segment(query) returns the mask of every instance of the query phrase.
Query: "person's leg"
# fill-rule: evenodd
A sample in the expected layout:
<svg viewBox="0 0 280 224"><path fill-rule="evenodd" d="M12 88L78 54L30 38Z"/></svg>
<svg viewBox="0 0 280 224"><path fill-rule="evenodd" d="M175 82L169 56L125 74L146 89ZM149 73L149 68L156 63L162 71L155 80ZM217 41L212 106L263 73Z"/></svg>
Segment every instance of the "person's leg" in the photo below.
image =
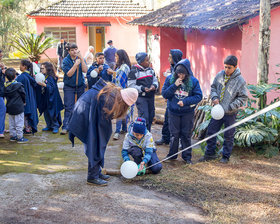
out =
<svg viewBox="0 0 280 224"><path fill-rule="evenodd" d="M151 130L152 123L155 115L155 114L154 97L150 97L152 98L148 98L148 112L149 120L147 121L146 119L146 122L148 122L148 125L147 127L150 132Z"/></svg>
<svg viewBox="0 0 280 224"><path fill-rule="evenodd" d="M163 126L162 131L162 137L166 144L169 144L170 140L170 135L168 123L168 110L166 107L165 117Z"/></svg>
<svg viewBox="0 0 280 224"><path fill-rule="evenodd" d="M75 88L70 87L66 86L65 85L63 89L64 93L64 104L65 108L63 124L62 128L63 130L67 129L68 124L71 114L72 111L75 103Z"/></svg>
<svg viewBox="0 0 280 224"><path fill-rule="evenodd" d="M6 107L4 101L4 100L1 96L0 99L0 134L4 134L5 127L5 123Z"/></svg>
<svg viewBox="0 0 280 224"><path fill-rule="evenodd" d="M29 115L24 115L24 122L25 130L25 134L31 134L32 132L32 128L29 123Z"/></svg>
<svg viewBox="0 0 280 224"><path fill-rule="evenodd" d="M46 123L46 127L42 129L44 130L42 131L47 131L51 129L52 127L52 123L51 118L47 110L46 112L45 110L44 114L44 118Z"/></svg>
<svg viewBox="0 0 280 224"><path fill-rule="evenodd" d="M194 117L194 113L193 111L183 116L181 116L181 131L180 135L182 147L182 149L185 149L191 145L191 140L193 124ZM183 152L182 153L182 158L187 162L191 162L192 154L192 148L189 148L189 149Z"/></svg>
<svg viewBox="0 0 280 224"><path fill-rule="evenodd" d="M148 129L149 115L148 106L148 102L146 98L144 97L138 97L138 100L137 98L136 104L138 112L138 117L141 117L145 119L146 121L146 125Z"/></svg>
<svg viewBox="0 0 280 224"><path fill-rule="evenodd" d="M101 172L101 169L99 165L91 166L91 164L92 163L88 162L88 174L87 179L89 180L94 179L98 179Z"/></svg>
<svg viewBox="0 0 280 224"><path fill-rule="evenodd" d="M9 115L9 128L10 138L17 138L16 128L15 119L15 115Z"/></svg>
<svg viewBox="0 0 280 224"><path fill-rule="evenodd" d="M162 168L162 164L160 163L158 163L160 161L156 153L156 149L152 154L151 159L148 163L147 165L150 166L154 164L155 164L157 165L152 166L150 169L154 175L155 174L156 174L160 172ZM158 164L156 164L157 162Z"/></svg>
<svg viewBox="0 0 280 224"><path fill-rule="evenodd" d="M178 152L179 143L180 129L180 120L181 122L180 116L177 116L171 113L169 113L169 122L170 138L170 147L169 152L167 156L167 157L171 156L176 153ZM177 155L174 156L169 159L175 159L179 156Z"/></svg>
<svg viewBox="0 0 280 224"><path fill-rule="evenodd" d="M118 119L117 118L116 125L116 129L115 133L120 133L122 122L122 120Z"/></svg>
<svg viewBox="0 0 280 224"><path fill-rule="evenodd" d="M24 113L20 113L22 114L15 115L14 118L15 123L16 135L18 139L21 139L23 136L24 119Z"/></svg>
<svg viewBox="0 0 280 224"><path fill-rule="evenodd" d="M234 138L235 128L232 128L224 133L223 153L223 158L229 159L231 155L233 147L234 142ZM224 120L225 128L226 128L234 124L236 119L236 114L232 114L234 115L226 115L224 116Z"/></svg>
<svg viewBox="0 0 280 224"><path fill-rule="evenodd" d="M122 119L122 132L125 132L123 133L127 132L127 117L124 119Z"/></svg>
<svg viewBox="0 0 280 224"><path fill-rule="evenodd" d="M129 150L128 148L128 154L132 156L134 160L134 161L136 164L140 164L142 162L143 152L142 154L142 149L136 146L132 146Z"/></svg>
<svg viewBox="0 0 280 224"><path fill-rule="evenodd" d="M78 88L77 91L78 95L77 93L77 99L79 99L81 95L85 92L85 86L82 86Z"/></svg>

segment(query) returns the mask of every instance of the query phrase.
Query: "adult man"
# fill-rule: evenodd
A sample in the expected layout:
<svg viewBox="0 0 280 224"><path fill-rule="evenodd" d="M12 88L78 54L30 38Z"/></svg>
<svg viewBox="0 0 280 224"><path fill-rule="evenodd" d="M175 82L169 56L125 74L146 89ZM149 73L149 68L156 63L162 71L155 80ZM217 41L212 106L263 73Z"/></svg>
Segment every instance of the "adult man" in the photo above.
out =
<svg viewBox="0 0 280 224"><path fill-rule="evenodd" d="M223 124L224 124L225 129L235 123L237 111L240 107L244 105L248 98L245 79L241 75L240 69L236 67L238 61L236 57L230 54L224 61L224 70L223 70L217 74L211 86L211 92L210 96L212 101L214 105L220 104L223 108L225 112L224 117L220 120L216 120L212 118L209 124L208 129L207 136L210 136L214 134L219 131ZM224 133L223 154L223 158L219 161L222 163L228 163L232 151L234 139L235 128L232 128ZM199 159L199 163L200 162L208 161L216 159L216 136L207 141L207 145L205 155Z"/></svg>
<svg viewBox="0 0 280 224"><path fill-rule="evenodd" d="M4 138L5 121L6 107L4 102L4 98L2 97L0 97L0 138ZM4 75L5 71L5 67L4 63L1 62L3 57L3 53L1 49L0 50L0 91L3 90L5 81L5 77Z"/></svg>
<svg viewBox="0 0 280 224"><path fill-rule="evenodd" d="M61 37L59 44L58 42L57 49L58 61L57 72L59 72L59 69L62 69L62 62L64 58L68 55L68 50L66 48L67 42L62 38Z"/></svg>
<svg viewBox="0 0 280 224"><path fill-rule="evenodd" d="M64 80L63 78L64 86L63 90L64 92L64 102L65 110L63 124L61 134L63 135L67 133L67 127L72 110L74 106L76 100L84 93L85 87L85 82L83 74L87 72L87 66L82 56L80 51L78 50L78 46L74 43L69 44L69 53L63 61L62 67L64 74Z"/></svg>
<svg viewBox="0 0 280 224"><path fill-rule="evenodd" d="M116 63L115 60L115 54L117 50L113 45L113 41L111 40L110 40L106 43L110 46L103 51L105 59L106 64L108 64L110 68L114 70L115 68Z"/></svg>

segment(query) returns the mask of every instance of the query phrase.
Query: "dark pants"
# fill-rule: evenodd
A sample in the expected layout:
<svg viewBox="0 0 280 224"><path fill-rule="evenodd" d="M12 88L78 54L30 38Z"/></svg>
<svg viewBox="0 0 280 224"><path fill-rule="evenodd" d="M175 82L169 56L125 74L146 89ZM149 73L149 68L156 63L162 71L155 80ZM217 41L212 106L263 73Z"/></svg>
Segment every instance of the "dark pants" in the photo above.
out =
<svg viewBox="0 0 280 224"><path fill-rule="evenodd" d="M138 117L142 117L145 118L146 122L147 129L150 131L151 131L151 127L153 120L153 119L155 115L154 96L152 97L151 97L143 97L139 96L136 102L136 104L138 112Z"/></svg>
<svg viewBox="0 0 280 224"><path fill-rule="evenodd" d="M61 116L59 112L58 116L54 117L51 117L48 111L45 111L44 113L45 123L46 121L46 126L47 128L51 128L55 130L55 129L59 129L61 123L59 123L59 121L61 122Z"/></svg>
<svg viewBox="0 0 280 224"><path fill-rule="evenodd" d="M87 178L88 180L92 179L96 179L99 178L99 177L101 173L101 169L100 165L96 165L92 167L91 166L90 162L88 162L88 174Z"/></svg>
<svg viewBox="0 0 280 224"><path fill-rule="evenodd" d="M63 90L64 92L64 104L65 108L63 124L62 129L67 129L68 124L70 116L71 116L72 111L74 107L75 101L75 96L76 88L74 87L64 86ZM84 86L82 86L77 88L77 99L83 94L85 89Z"/></svg>
<svg viewBox="0 0 280 224"><path fill-rule="evenodd" d="M166 107L165 117L162 129L162 138L164 141L164 142L169 144L170 140L170 134L168 122L168 110Z"/></svg>
<svg viewBox="0 0 280 224"><path fill-rule="evenodd" d="M127 132L127 121L128 119L126 118L124 119L120 119L122 120L117 119L116 124L116 129L115 133L120 133L121 129L123 130L121 131Z"/></svg>
<svg viewBox="0 0 280 224"><path fill-rule="evenodd" d="M169 120L170 140L170 149L168 154L167 157L171 156L176 153L178 152L179 143L179 139L181 139L182 148L184 149L190 146L191 144L192 129L193 127L194 113L193 111L188 113L184 115L176 115L172 113L169 111ZM192 148L191 148L183 152L182 153L182 157L185 161L190 160L191 160L192 154ZM176 159L177 155L171 158L172 159Z"/></svg>
<svg viewBox="0 0 280 224"><path fill-rule="evenodd" d="M232 114L234 115L226 115L220 120L211 119L211 120L208 127L207 136L210 136L218 132L221 128L223 124L226 129L228 127L235 123L236 118L236 114ZM234 140L235 127L223 133L225 134L224 135L223 152L223 157L228 158L229 160L232 151ZM215 155L216 151L216 137L213 137L207 141L207 145L205 155L211 156Z"/></svg>
<svg viewBox="0 0 280 224"><path fill-rule="evenodd" d="M136 146L132 146L128 151L128 154L132 156L135 162L135 163L140 164L143 160L143 154L142 149ZM147 165L150 166L160 161L157 156L156 152L156 148L152 154L151 159ZM160 163L156 165L150 168L149 168L153 174L155 174L159 173L162 168L162 164Z"/></svg>

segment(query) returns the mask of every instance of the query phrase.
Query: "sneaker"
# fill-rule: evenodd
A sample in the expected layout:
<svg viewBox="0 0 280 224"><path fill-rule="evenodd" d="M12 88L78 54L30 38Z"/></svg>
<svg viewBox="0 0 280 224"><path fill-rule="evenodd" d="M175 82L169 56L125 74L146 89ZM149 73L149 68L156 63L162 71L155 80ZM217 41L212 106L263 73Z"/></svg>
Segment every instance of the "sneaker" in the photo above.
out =
<svg viewBox="0 0 280 224"><path fill-rule="evenodd" d="M10 141L13 142L17 141L17 137L13 136L11 138L10 136Z"/></svg>
<svg viewBox="0 0 280 224"><path fill-rule="evenodd" d="M17 143L21 143L20 144L28 142L29 140L23 137L21 139L17 139Z"/></svg>
<svg viewBox="0 0 280 224"><path fill-rule="evenodd" d="M87 184L91 185L106 186L107 186L108 182L104 180L100 179L102 178L97 178L95 179L89 179L87 180Z"/></svg>
<svg viewBox="0 0 280 224"><path fill-rule="evenodd" d="M54 128L52 132L53 134L57 134L59 131L59 129L58 128Z"/></svg>
<svg viewBox="0 0 280 224"><path fill-rule="evenodd" d="M27 131L25 128L23 131L24 136L25 135L32 135L32 131Z"/></svg>
<svg viewBox="0 0 280 224"><path fill-rule="evenodd" d="M43 131L51 131L51 129L52 128L46 127L41 130Z"/></svg>
<svg viewBox="0 0 280 224"><path fill-rule="evenodd" d="M229 159L225 157L224 157L218 162L226 164L229 162Z"/></svg>
<svg viewBox="0 0 280 224"><path fill-rule="evenodd" d="M66 135L68 131L66 129L62 129L62 132L61 130L60 135Z"/></svg>
<svg viewBox="0 0 280 224"><path fill-rule="evenodd" d="M185 160L183 161L187 162L185 163L190 165L194 163L190 160L192 159L187 159L189 160Z"/></svg>
<svg viewBox="0 0 280 224"><path fill-rule="evenodd" d="M120 134L126 134L128 132L124 130L122 130L121 129Z"/></svg>
<svg viewBox="0 0 280 224"><path fill-rule="evenodd" d="M217 156L215 155L210 156L206 155L205 155L199 159L198 162L205 162L217 159Z"/></svg>
<svg viewBox="0 0 280 224"><path fill-rule="evenodd" d="M103 180L109 180L111 176L109 175L107 175L100 173L99 178Z"/></svg>
<svg viewBox="0 0 280 224"><path fill-rule="evenodd" d="M115 133L113 137L113 140L118 140L119 138L119 133Z"/></svg>
<svg viewBox="0 0 280 224"><path fill-rule="evenodd" d="M4 134L0 134L0 138L4 138L5 137Z"/></svg>
<svg viewBox="0 0 280 224"><path fill-rule="evenodd" d="M170 144L163 139L162 137L160 140L155 141L156 146L157 145L161 145L166 144L166 145Z"/></svg>

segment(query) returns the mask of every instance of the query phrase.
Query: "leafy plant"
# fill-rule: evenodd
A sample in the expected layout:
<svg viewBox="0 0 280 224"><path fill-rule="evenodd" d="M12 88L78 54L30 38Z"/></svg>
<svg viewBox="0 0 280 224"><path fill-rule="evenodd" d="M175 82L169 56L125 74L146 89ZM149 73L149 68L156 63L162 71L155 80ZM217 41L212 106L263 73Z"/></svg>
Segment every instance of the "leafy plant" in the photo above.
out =
<svg viewBox="0 0 280 224"><path fill-rule="evenodd" d="M39 35L35 34L25 34L21 33L15 36L11 44L10 45L15 48L19 51L28 56L29 59L33 62L39 61L42 54L44 54L47 49L51 48L54 42L54 39L50 37L46 37L45 33L44 32Z"/></svg>

